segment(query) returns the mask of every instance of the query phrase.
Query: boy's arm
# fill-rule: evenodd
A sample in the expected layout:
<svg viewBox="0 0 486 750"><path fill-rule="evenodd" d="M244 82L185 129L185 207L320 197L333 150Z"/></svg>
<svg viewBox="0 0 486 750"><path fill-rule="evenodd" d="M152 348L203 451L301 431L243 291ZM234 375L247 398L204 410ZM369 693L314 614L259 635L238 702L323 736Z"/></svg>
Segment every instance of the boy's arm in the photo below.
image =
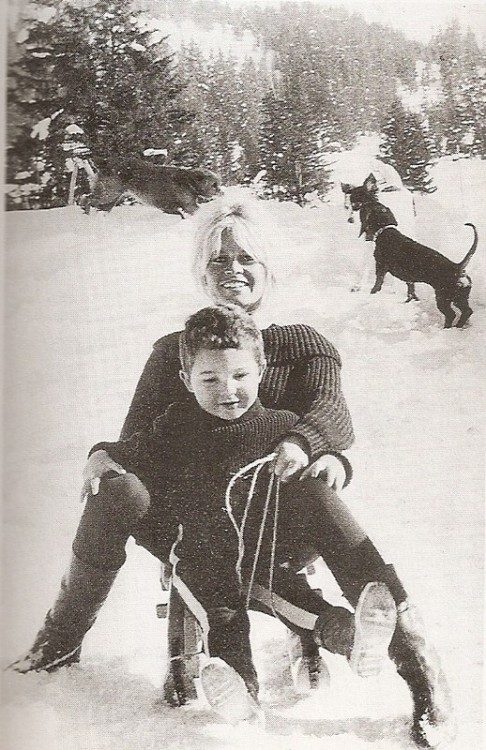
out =
<svg viewBox="0 0 486 750"><path fill-rule="evenodd" d="M93 494L97 494L100 478L109 472L122 473L128 472L136 474L143 482L146 474L151 475L154 464L153 459L154 446L157 450L157 465L163 461L162 452L161 437L166 430L168 418L165 414L155 419L149 429L134 434L129 439L110 442L106 441L100 442L94 445L89 452L88 461L83 472L83 495L91 488Z"/></svg>
<svg viewBox="0 0 486 750"><path fill-rule="evenodd" d="M147 436L146 431L136 433L126 440L112 441L114 442L104 441L100 442L94 445L89 452L88 460L97 452L102 451L108 454L109 458L121 466L125 471L137 474L142 456L145 452L143 449Z"/></svg>

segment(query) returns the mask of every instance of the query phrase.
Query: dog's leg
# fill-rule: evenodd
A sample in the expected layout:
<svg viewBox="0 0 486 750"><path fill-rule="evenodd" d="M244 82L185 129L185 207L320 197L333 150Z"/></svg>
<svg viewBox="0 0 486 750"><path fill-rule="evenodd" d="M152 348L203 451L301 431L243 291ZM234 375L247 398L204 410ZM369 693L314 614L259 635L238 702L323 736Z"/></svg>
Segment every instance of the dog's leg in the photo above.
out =
<svg viewBox="0 0 486 750"><path fill-rule="evenodd" d="M436 300L437 306L439 310L445 317L444 328L451 328L455 317L455 313L452 307L452 300L449 298L438 292L436 292Z"/></svg>
<svg viewBox="0 0 486 750"><path fill-rule="evenodd" d="M376 266L376 278L375 283L373 287L370 292L372 294L379 292L382 288L383 282L388 269L382 266L377 263Z"/></svg>
<svg viewBox="0 0 486 750"><path fill-rule="evenodd" d="M454 303L461 313L459 318L455 326L460 328L464 326L472 315L473 311L468 302L470 292L470 288L465 290L461 290L461 296L454 299Z"/></svg>
<svg viewBox="0 0 486 750"><path fill-rule="evenodd" d="M473 311L468 304L466 310L461 310L461 314L456 324L456 327L461 328L467 323L473 312Z"/></svg>
<svg viewBox="0 0 486 750"><path fill-rule="evenodd" d="M79 204L82 210L85 215L89 215L90 214L91 206L91 201L90 196L86 195L83 195L79 202Z"/></svg>
<svg viewBox="0 0 486 750"><path fill-rule="evenodd" d="M412 301L418 301L419 298L417 296L415 292L415 287L413 282L407 282L407 297L405 301L406 303Z"/></svg>

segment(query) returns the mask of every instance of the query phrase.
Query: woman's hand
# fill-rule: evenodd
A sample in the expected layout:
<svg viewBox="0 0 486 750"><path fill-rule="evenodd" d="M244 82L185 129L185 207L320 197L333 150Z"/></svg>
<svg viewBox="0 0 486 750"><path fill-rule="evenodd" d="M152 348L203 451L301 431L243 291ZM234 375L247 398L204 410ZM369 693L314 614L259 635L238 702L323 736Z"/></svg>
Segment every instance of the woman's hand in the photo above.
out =
<svg viewBox="0 0 486 750"><path fill-rule="evenodd" d="M320 477L325 480L329 487L339 492L343 488L346 478L346 471L341 461L335 456L331 454L325 454L308 466L298 479L302 480L313 477L312 478Z"/></svg>
<svg viewBox="0 0 486 750"><path fill-rule="evenodd" d="M101 478L109 472L114 472L117 474L126 474L125 469L113 460L105 450L99 450L91 454L83 471L83 484L81 492L81 499L82 503L90 492L93 495L98 494Z"/></svg>
<svg viewBox="0 0 486 750"><path fill-rule="evenodd" d="M306 452L302 448L297 439L290 437L279 444L275 451L275 456L270 465L270 470L284 482L289 480L292 476L301 471L309 464L309 459Z"/></svg>

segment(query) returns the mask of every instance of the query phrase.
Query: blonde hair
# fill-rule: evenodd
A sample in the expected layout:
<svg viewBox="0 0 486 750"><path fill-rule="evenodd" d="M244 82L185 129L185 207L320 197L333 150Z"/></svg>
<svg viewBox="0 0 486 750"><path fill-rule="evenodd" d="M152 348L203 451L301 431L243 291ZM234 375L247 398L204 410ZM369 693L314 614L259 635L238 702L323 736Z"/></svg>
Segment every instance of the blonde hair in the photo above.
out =
<svg viewBox="0 0 486 750"><path fill-rule="evenodd" d="M239 247L256 261L262 264L266 270L267 284L273 284L274 276L269 264L265 240L264 223L260 202L249 189L237 187L227 188L222 196L212 200L200 207L194 216L195 226L193 249L193 273L195 278L205 291L205 279L207 268L211 259L220 253L222 233L226 230L230 230L235 241Z"/></svg>

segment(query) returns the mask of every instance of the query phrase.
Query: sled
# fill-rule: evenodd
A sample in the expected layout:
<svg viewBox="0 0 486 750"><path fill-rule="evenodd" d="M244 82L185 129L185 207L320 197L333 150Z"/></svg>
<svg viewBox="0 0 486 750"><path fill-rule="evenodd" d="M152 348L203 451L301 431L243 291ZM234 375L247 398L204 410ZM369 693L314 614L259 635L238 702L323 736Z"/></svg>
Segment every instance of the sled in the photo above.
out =
<svg viewBox="0 0 486 750"><path fill-rule="evenodd" d="M202 651L201 640L201 630L196 619L189 610L171 582L168 589L168 602L157 605L157 617L162 618L167 618L168 636L168 665L163 687L165 701L173 706L181 706L197 698L195 679L199 677L199 656ZM161 578L163 590L167 591Z"/></svg>
<svg viewBox="0 0 486 750"><path fill-rule="evenodd" d="M171 580L167 585L164 566L162 564L161 585L166 600L156 606L157 617L167 619L168 665L163 685L164 700L171 706L182 706L198 697L195 681L200 676L200 656L202 652L202 633L198 622L173 585ZM300 695L319 687L319 677L304 657L308 651L308 638L302 637L288 631L287 650L293 686ZM322 664L321 671L325 684L329 681L326 667ZM308 576L313 574L313 566L310 562L306 569Z"/></svg>

